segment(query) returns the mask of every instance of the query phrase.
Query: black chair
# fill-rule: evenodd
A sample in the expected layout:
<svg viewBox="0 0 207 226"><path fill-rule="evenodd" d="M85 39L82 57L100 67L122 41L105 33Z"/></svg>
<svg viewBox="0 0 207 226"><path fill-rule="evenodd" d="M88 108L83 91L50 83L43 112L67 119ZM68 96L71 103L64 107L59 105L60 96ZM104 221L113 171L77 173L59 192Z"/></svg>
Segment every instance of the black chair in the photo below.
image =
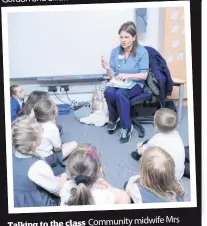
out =
<svg viewBox="0 0 207 226"><path fill-rule="evenodd" d="M163 107L160 100L159 95L160 93L157 81L153 73L151 71L148 73L148 77L146 81L145 80L144 90L142 94L132 98L130 101L131 105L131 118L133 126L137 129L139 133L139 137L142 138L145 136L145 130L142 124L153 124L154 122L154 115L156 111L162 107ZM167 105L167 101L166 103L165 107Z"/></svg>

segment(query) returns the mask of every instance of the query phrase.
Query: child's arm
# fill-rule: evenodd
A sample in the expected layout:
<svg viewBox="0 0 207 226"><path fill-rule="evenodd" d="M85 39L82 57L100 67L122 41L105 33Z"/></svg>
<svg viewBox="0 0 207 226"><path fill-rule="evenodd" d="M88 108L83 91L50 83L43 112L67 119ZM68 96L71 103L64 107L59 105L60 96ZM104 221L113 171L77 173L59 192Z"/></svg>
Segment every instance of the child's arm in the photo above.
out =
<svg viewBox="0 0 207 226"><path fill-rule="evenodd" d="M98 178L98 179L95 184L95 187L99 189L106 189L110 187L111 192L113 193L115 204L127 204L131 203L131 201L129 195L124 191L123 190L112 187L109 182L102 178Z"/></svg>
<svg viewBox="0 0 207 226"><path fill-rule="evenodd" d="M50 125L50 128L48 128L49 130L49 134L45 134L45 136L49 139L53 146L54 151L60 151L62 148L62 144L59 131L58 127L54 124Z"/></svg>
<svg viewBox="0 0 207 226"><path fill-rule="evenodd" d="M154 146L158 146L157 145L159 146L159 142L158 141L160 140L159 136L161 135L157 134L153 136L150 140L146 140L146 141L140 143L141 147L140 148L141 155L147 148ZM138 152L139 154L139 151Z"/></svg>
<svg viewBox="0 0 207 226"><path fill-rule="evenodd" d="M20 110L20 106L16 103L15 102L15 101L11 99L10 103L11 107L11 121L12 123L15 119L16 120L17 115Z"/></svg>
<svg viewBox="0 0 207 226"><path fill-rule="evenodd" d="M60 178L60 188L62 188L67 180L68 178L66 173L64 173L59 176Z"/></svg>
<svg viewBox="0 0 207 226"><path fill-rule="evenodd" d="M137 143L137 150L139 155L142 155L143 151L144 151L143 146L149 142L149 140L147 140Z"/></svg>
<svg viewBox="0 0 207 226"><path fill-rule="evenodd" d="M139 177L140 176L134 176L130 178L127 184L125 192L126 191L127 193L131 198L134 202L135 203L142 203L142 200L138 185L137 184L136 182Z"/></svg>
<svg viewBox="0 0 207 226"><path fill-rule="evenodd" d="M43 188L49 192L54 194L58 196L61 190L67 179L68 178L64 175L59 176L55 176L51 168L47 163L42 160L40 160L36 162L30 167L28 174L29 179L33 181L36 184Z"/></svg>
<svg viewBox="0 0 207 226"><path fill-rule="evenodd" d="M131 201L130 196L126 193L128 192L123 191L123 190L112 187L111 189L114 195L115 199L115 204L127 204L131 203Z"/></svg>
<svg viewBox="0 0 207 226"><path fill-rule="evenodd" d="M139 155L142 155L143 151L142 145L143 147L143 142L139 142L138 144L137 142L137 151Z"/></svg>
<svg viewBox="0 0 207 226"><path fill-rule="evenodd" d="M102 189L107 188L111 186L109 182L108 183L105 179L101 178L98 178L95 184L95 187L98 188Z"/></svg>

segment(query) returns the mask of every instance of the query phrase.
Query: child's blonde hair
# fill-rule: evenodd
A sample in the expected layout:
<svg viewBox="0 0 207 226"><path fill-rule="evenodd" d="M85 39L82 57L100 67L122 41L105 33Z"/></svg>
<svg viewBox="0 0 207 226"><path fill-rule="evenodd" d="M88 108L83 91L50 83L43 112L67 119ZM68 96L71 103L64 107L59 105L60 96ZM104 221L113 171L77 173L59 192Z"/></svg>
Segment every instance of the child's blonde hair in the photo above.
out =
<svg viewBox="0 0 207 226"><path fill-rule="evenodd" d="M175 111L168 108L162 108L157 111L156 111L154 120L155 124L160 132L164 133L168 133L171 132L176 129L176 128L178 124L178 117L176 112Z"/></svg>
<svg viewBox="0 0 207 226"><path fill-rule="evenodd" d="M171 156L166 151L159 147L151 147L147 149L146 149L141 158L141 162L140 163L141 167L140 178L140 185L151 191L157 195L168 200L169 201L174 201L176 195L181 197L184 193L184 191L178 182L175 177L175 164ZM174 195L168 195L167 192L169 192L173 194Z"/></svg>
<svg viewBox="0 0 207 226"><path fill-rule="evenodd" d="M71 197L66 204L71 205L91 205L95 204L94 200L90 191L90 187L95 183L98 177L100 168L100 161L96 151L96 147L92 145L88 144L84 144L86 145L79 145L77 149L71 153L71 154L68 159L66 170L67 173L71 179L74 179L77 185L77 189L73 188L71 191Z"/></svg>
<svg viewBox="0 0 207 226"><path fill-rule="evenodd" d="M35 104L33 109L38 122L42 123L55 120L55 119L57 116L57 109L55 104L52 100L47 97L44 98L43 98L36 104Z"/></svg>
<svg viewBox="0 0 207 226"><path fill-rule="evenodd" d="M34 145L35 142L39 139L40 139L40 134L41 127L35 118L28 116L22 116L18 118L12 123L12 143L16 151L23 154L33 156L37 156L35 153L36 148Z"/></svg>

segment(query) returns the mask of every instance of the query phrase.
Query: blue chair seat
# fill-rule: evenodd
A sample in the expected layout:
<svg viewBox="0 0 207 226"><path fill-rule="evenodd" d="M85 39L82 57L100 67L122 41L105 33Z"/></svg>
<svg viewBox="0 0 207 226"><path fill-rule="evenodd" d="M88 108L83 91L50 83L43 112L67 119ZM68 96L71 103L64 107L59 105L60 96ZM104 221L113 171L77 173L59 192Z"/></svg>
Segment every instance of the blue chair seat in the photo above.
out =
<svg viewBox="0 0 207 226"><path fill-rule="evenodd" d="M130 100L130 105L132 106L137 105L140 101L140 103L148 100L151 100L153 95L152 93L144 92L140 94L141 95L136 96L131 99Z"/></svg>

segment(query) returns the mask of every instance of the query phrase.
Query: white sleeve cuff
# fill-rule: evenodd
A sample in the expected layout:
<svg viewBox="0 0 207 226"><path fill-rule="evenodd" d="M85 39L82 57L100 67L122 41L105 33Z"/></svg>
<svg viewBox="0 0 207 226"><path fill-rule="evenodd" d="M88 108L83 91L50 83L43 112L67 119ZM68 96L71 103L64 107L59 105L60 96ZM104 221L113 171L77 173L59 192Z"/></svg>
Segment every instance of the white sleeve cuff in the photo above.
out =
<svg viewBox="0 0 207 226"><path fill-rule="evenodd" d="M59 178L55 176L51 168L47 163L42 160L39 160L33 164L30 168L28 172L28 176L30 180L31 180L38 185L46 190L51 193L55 193L59 190L60 186L59 184L60 180Z"/></svg>

